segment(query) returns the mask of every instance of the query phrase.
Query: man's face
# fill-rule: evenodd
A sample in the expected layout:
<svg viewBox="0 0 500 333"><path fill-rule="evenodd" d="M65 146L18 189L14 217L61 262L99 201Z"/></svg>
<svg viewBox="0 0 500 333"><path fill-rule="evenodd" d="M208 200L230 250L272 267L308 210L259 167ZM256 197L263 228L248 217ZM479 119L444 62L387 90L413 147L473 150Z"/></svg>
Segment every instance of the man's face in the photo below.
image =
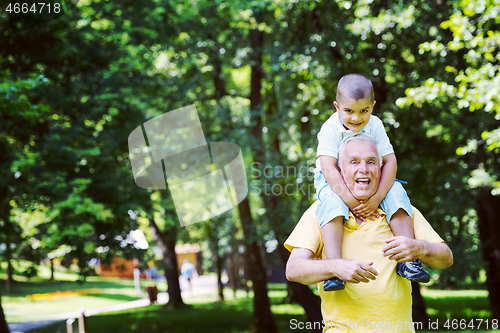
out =
<svg viewBox="0 0 500 333"><path fill-rule="evenodd" d="M369 98L356 100L349 98L342 98L342 100L336 101L334 103L335 106L340 115L341 120L344 126L354 132L359 132L368 122L374 106L376 101L371 102Z"/></svg>
<svg viewBox="0 0 500 333"><path fill-rule="evenodd" d="M348 142L342 153L341 162L340 166L342 175L347 187L351 192L353 196L359 200L366 200L372 196L377 191L379 183L381 171L380 163L375 145L368 141L358 141Z"/></svg>

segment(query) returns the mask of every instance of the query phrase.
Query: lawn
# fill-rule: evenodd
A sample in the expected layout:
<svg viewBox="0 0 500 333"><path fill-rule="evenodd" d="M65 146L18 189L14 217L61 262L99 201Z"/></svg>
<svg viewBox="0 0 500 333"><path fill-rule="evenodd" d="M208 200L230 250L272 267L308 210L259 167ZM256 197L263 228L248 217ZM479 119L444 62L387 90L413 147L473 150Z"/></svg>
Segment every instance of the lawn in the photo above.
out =
<svg viewBox="0 0 500 333"><path fill-rule="evenodd" d="M99 315L86 318L87 332L98 333L146 333L161 333L165 332L174 333L188 332L225 333L248 333L252 317L252 293L248 295L242 291L238 291L235 299L230 290L225 289L226 302L214 302L216 295L213 293L185 300L192 307L184 309L168 309L163 306L152 306L113 313ZM468 324L473 320L474 329L459 331L464 333L481 332L499 332L491 329L491 320L488 308L487 292L483 290L452 291L434 290L422 290L425 298L431 323L439 323L439 329L418 332L435 333L451 331L443 326L448 318L451 327L453 319L456 319L456 325L460 328L460 319ZM285 285L275 284L270 284L270 295L274 317L280 333L299 332L309 332L305 330L293 329L291 319L301 323L306 321L303 308L296 304L284 304L283 300L286 295ZM34 332L39 333L61 333L66 332L64 322ZM486 322L482 321L482 330L478 329L479 319L488 319L489 330L486 329Z"/></svg>
<svg viewBox="0 0 500 333"><path fill-rule="evenodd" d="M233 332L244 333L248 332L252 318L252 293L238 292L235 298L231 290L225 289L226 302L216 302L216 292L184 299L191 307L183 309L168 309L160 305L92 316L86 319L87 332L97 333L128 332L134 333L189 332ZM10 294L5 295L5 271L0 269L0 290L2 294L2 304L9 323L43 318L51 315L76 311L82 306L91 309L113 305L140 298L146 297L145 293L136 293L132 280L126 279L91 277L83 284L77 282L77 276L69 271L56 273L56 279L68 279L64 281L47 281L49 271L41 269L41 277L28 281L16 275L17 282L12 286ZM449 331L445 326L447 322L450 327L463 328L460 332L499 332L492 330L487 290L436 290L423 288L422 293L424 297L432 329L424 332L432 333ZM286 295L286 284L269 284L273 312L279 332L302 332L292 327L291 321L306 322L303 308L296 304L287 304L283 302ZM61 322L34 332L45 333L66 332L65 322ZM142 281L142 291L146 285L152 285L154 281ZM36 293L44 295L40 300L33 297ZM59 291L72 291L67 295L60 295ZM158 284L159 289L165 291L165 284Z"/></svg>
<svg viewBox="0 0 500 333"><path fill-rule="evenodd" d="M11 323L35 320L58 314L76 311L83 306L87 309L92 309L110 306L146 297L148 297L144 290L147 285L153 285L153 281L141 280L141 293L136 293L133 280L114 278L88 277L85 283L78 282L78 276L70 271L56 271L56 281L48 281L50 274L47 268L41 267L40 276L29 281L21 276L15 276L15 282L11 287L10 294L5 292L5 280L6 276L4 267L0 272L0 291L2 295L2 304L7 321ZM166 285L158 284L160 291L165 291Z"/></svg>
<svg viewBox="0 0 500 333"><path fill-rule="evenodd" d="M173 333L183 333L196 332L213 333L248 332L252 318L252 293L247 294L243 291L238 291L235 299L231 290L226 288L224 292L226 298L226 302L215 302L216 294L212 293L191 298L185 300L190 308L178 309L168 309L161 305L156 305L90 317L86 318L86 331L96 333L100 332L105 333L145 332L154 333L166 332ZM271 284L270 296L274 315L279 332L308 332L307 330L290 329L290 321L294 319L302 322L306 321L303 308L298 305L281 303L286 295L285 285ZM61 333L66 332L65 324L62 322L32 333Z"/></svg>
<svg viewBox="0 0 500 333"><path fill-rule="evenodd" d="M499 332L499 330L487 330L492 328L492 324L491 313L489 309L488 292L485 290L444 290L422 289L422 295L424 296L426 307L430 322L437 325L440 329L451 329L455 327L462 332ZM431 330L430 332L436 332L436 330Z"/></svg>

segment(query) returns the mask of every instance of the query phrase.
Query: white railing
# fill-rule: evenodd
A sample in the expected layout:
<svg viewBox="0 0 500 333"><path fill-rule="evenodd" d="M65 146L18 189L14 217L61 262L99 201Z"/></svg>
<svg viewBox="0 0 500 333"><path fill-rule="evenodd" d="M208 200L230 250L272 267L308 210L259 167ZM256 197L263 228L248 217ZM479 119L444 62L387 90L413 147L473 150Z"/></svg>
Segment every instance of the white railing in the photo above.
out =
<svg viewBox="0 0 500 333"><path fill-rule="evenodd" d="M79 312L78 319L78 333L85 333L85 307L81 307L78 311ZM66 322L67 333L76 333L73 329L73 325L76 319L77 318L69 318Z"/></svg>

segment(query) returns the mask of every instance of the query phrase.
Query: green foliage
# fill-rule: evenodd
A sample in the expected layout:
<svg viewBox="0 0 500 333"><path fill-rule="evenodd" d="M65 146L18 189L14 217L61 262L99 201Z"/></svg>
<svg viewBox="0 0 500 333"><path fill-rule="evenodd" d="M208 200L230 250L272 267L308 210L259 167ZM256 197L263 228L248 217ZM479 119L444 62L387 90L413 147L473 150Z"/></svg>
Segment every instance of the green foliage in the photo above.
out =
<svg viewBox="0 0 500 333"><path fill-rule="evenodd" d="M498 41L500 37L498 30L500 21L498 16L499 6L498 1L457 1L450 16L440 23L441 33L434 33L432 37L419 45L419 54L440 60L442 65L434 71L421 75L426 80L420 86L406 89L405 96L395 100L399 107L421 113L429 109L434 110L434 116L422 118L426 137L446 146L447 154L440 154L443 162L448 161L456 166L451 178L441 178L447 193L452 195L438 204L448 207L452 205L463 208L455 214L445 215L445 221L452 222L453 228L446 232L451 236L454 253L473 265L473 278L477 278L478 269L483 265L475 253L480 247L477 234L477 218L474 211L475 205L472 199L473 189L483 187L489 188L494 196L499 193L498 170L498 156L499 150L498 127L499 113L497 92L499 88ZM456 276L461 274L461 267L456 265L451 271Z"/></svg>
<svg viewBox="0 0 500 333"><path fill-rule="evenodd" d="M262 244L272 244L276 237L286 237L313 199L312 171L314 167L317 134L323 122L334 112L335 88L340 76L353 72L365 73L374 83L377 103L375 113L383 120L398 157L400 179L408 180L407 190L414 206L418 207L455 252L455 266L440 273L439 283L446 285L464 282L469 277L476 278L483 267L471 188L488 186L498 193L499 100L498 1L474 1L432 2L336 1L128 1L116 2L83 0L73 10L39 28L13 33L3 19L0 45L10 45L0 56L0 148L0 238L17 245L10 257L39 260L41 256L78 258L83 268L91 257L109 259L116 254L131 255L135 250L120 245L131 229L142 228L151 241L148 218L153 216L163 231L179 225L170 195L138 188L134 182L128 156L127 137L134 128L157 115L195 103L208 142L221 141L234 142L241 147L247 169L255 233ZM239 222L233 211L214 221L188 227L190 236L180 233L184 241L211 241L214 252L242 237ZM251 112L249 95L257 52L262 52L261 104ZM260 49L252 49L252 30L262 33Z"/></svg>
<svg viewBox="0 0 500 333"><path fill-rule="evenodd" d="M455 5L454 12L449 19L441 23L441 27L450 31L452 35L452 39L446 42L436 40L420 44L420 53L429 52L433 55L440 55L447 58L464 57L465 61L462 67L454 66L446 66L444 70L452 74L455 82L450 84L440 81L440 77L427 79L426 84L417 88L408 89L405 97L398 100L398 106L413 104L419 106L426 102L433 101L437 98L451 100L451 105L455 105L452 110L452 114L457 115L467 110L471 112L485 112L491 115L485 117L479 132L465 132L466 125L462 134L467 140L467 144L456 149L457 155L461 156L471 153L478 153L478 146L484 145L485 152L492 157L499 152L499 142L498 121L500 117L500 110L498 97L496 93L500 88L500 83L498 73L500 69L498 48L500 37L498 30L500 23L499 13L500 3L496 1L458 1ZM472 187L476 187L480 185L494 187L493 193L497 193L499 184L494 179L487 181L480 181L482 175L479 171L486 167L482 162L477 169L472 168L472 177L469 182ZM494 161L488 158L485 164L492 168L487 171L492 177L496 177L493 167Z"/></svg>
<svg viewBox="0 0 500 333"><path fill-rule="evenodd" d="M36 267L37 266L31 265L22 272L20 274L29 279L37 276L38 275L38 271Z"/></svg>
<svg viewBox="0 0 500 333"><path fill-rule="evenodd" d="M215 295L205 296L205 302L192 300L192 308L177 310L165 310L158 306L153 306L124 311L117 313L89 317L87 321L89 327L95 332L117 332L124 329L133 332L140 332L146 330L153 332L161 332L166 329L167 325L170 332L185 332L197 329L197 325L203 325L203 332L221 332L221 327L224 327L224 332L246 332L251 318L249 314L252 306L251 299L240 294L237 299L231 299L229 292L226 288L227 297L225 302L207 302ZM448 332L449 330L443 327L447 319L461 320L469 324L471 320L479 318L483 320L481 329L477 330L479 321L474 321L475 329L468 332L493 332L497 330L491 330L491 320L488 316L487 292L477 290L472 290L465 293L461 291L429 290L424 299L429 306L430 323L439 323L440 328L422 332ZM293 329L290 320L294 320L305 323L306 319L300 306L293 304L283 304L282 301L286 294L279 284L270 287L273 313L279 328L279 332L294 332L307 330ZM36 332L57 332L57 328L48 327ZM489 319L488 324L490 329L486 330L485 319Z"/></svg>

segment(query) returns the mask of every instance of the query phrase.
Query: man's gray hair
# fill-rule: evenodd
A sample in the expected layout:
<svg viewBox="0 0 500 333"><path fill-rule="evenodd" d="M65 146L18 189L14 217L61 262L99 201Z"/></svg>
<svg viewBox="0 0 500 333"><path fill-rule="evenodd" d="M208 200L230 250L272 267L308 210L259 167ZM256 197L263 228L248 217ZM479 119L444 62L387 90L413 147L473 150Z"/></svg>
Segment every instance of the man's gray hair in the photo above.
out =
<svg viewBox="0 0 500 333"><path fill-rule="evenodd" d="M339 151L338 165L342 166L341 165L342 156L346 147L347 143L355 141L363 141L372 143L376 148L377 153L377 157L379 161L379 164L382 165L382 157L377 143L375 139L371 136L365 133L358 133L354 135L344 138L340 144Z"/></svg>

